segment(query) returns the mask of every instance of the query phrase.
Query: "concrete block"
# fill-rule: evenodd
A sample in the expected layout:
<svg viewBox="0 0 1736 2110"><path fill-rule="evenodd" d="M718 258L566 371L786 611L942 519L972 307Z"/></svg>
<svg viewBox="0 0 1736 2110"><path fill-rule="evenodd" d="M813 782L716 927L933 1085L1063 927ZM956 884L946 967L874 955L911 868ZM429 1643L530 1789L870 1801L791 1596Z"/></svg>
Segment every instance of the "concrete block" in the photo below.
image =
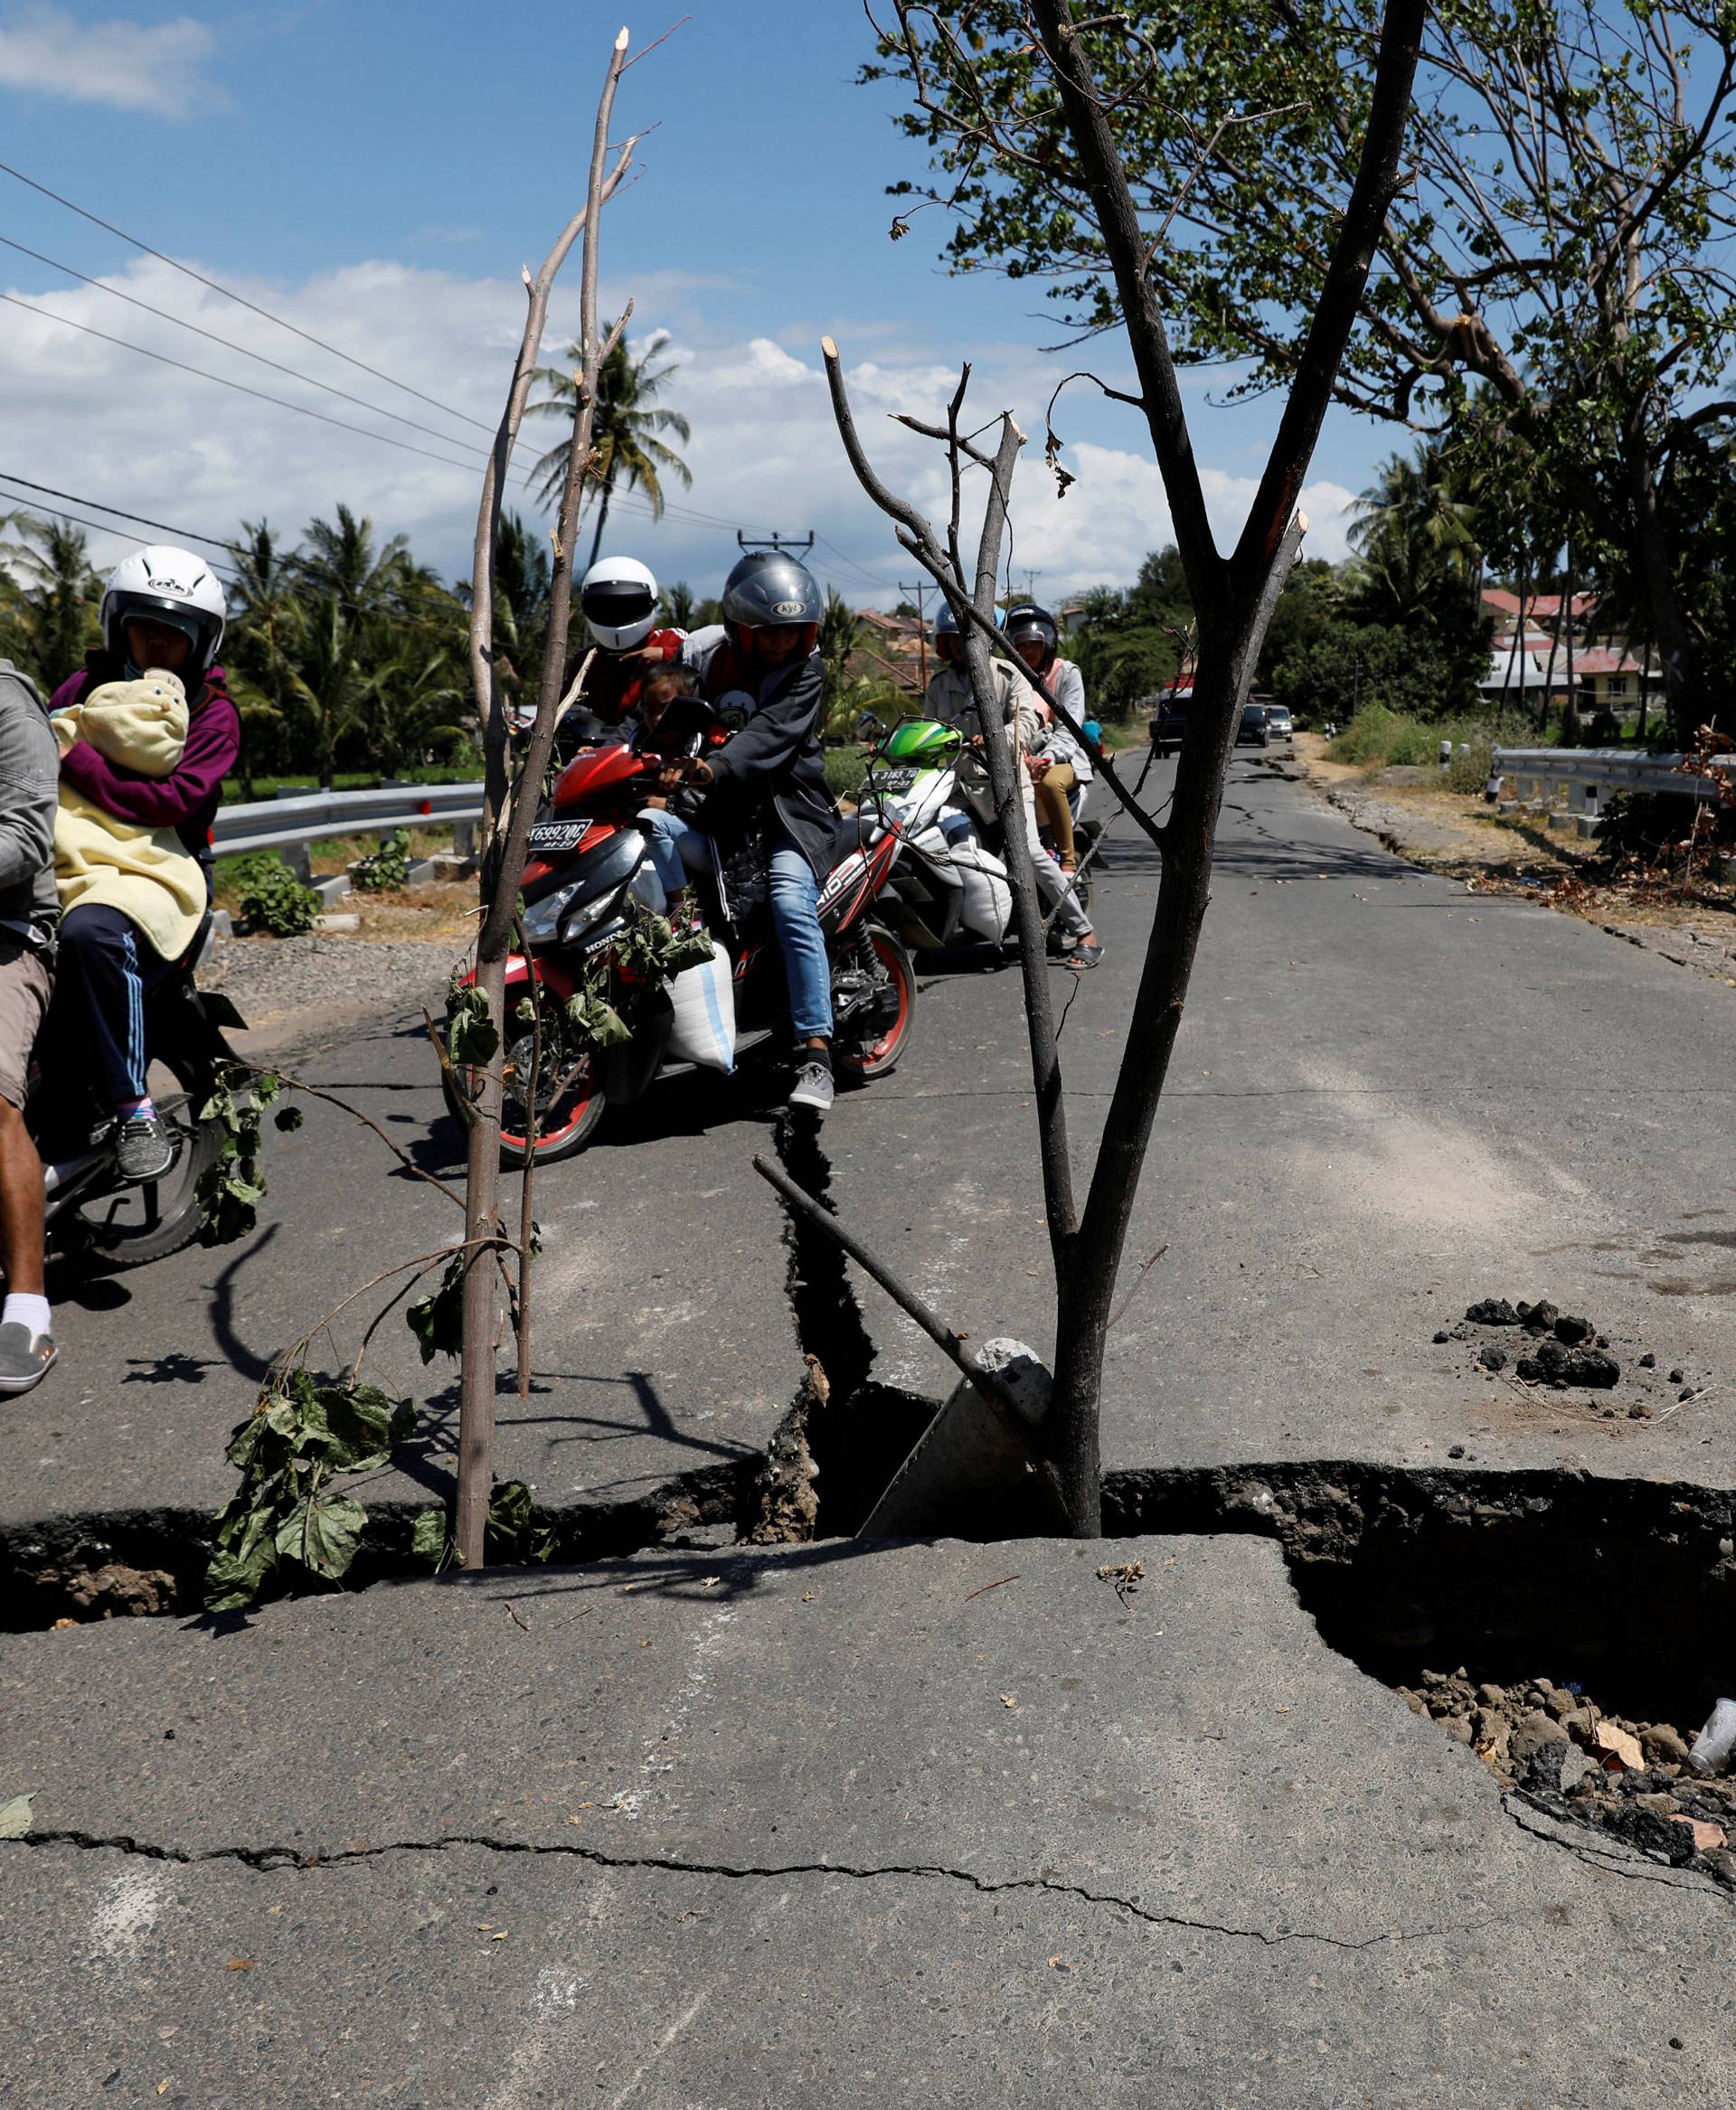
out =
<svg viewBox="0 0 1736 2110"><path fill-rule="evenodd" d="M439 876L437 868L441 861L436 858L429 858L411 862L407 868L406 883L410 886L426 885Z"/></svg>
<svg viewBox="0 0 1736 2110"><path fill-rule="evenodd" d="M313 881L314 890L328 906L351 895L353 889L350 874L347 871Z"/></svg>
<svg viewBox="0 0 1736 2110"><path fill-rule="evenodd" d="M863 1525L859 1536L868 1538L945 1536L969 1539L994 1539L1050 1532L1061 1521L1043 1480L1033 1467L1033 1446L1023 1445L968 1380L961 1380ZM1048 1410L1052 1396L1052 1375L1024 1343L1004 1338L989 1341L979 1352L982 1365L1001 1374L1014 1389L1024 1418L1034 1433Z"/></svg>
<svg viewBox="0 0 1736 2110"><path fill-rule="evenodd" d="M474 854L438 854L426 861L431 878L438 881L455 881L475 876L479 867L479 859Z"/></svg>
<svg viewBox="0 0 1736 2110"><path fill-rule="evenodd" d="M1580 814L1573 816L1579 836L1582 839L1594 839L1603 833L1605 823L1602 815Z"/></svg>
<svg viewBox="0 0 1736 2110"><path fill-rule="evenodd" d="M1573 828L1581 817L1563 808L1551 808L1546 815L1547 824L1551 829L1566 830Z"/></svg>
<svg viewBox="0 0 1736 2110"><path fill-rule="evenodd" d="M353 934L360 930L360 916L354 913L329 913L315 917L313 928L316 932L325 934Z"/></svg>

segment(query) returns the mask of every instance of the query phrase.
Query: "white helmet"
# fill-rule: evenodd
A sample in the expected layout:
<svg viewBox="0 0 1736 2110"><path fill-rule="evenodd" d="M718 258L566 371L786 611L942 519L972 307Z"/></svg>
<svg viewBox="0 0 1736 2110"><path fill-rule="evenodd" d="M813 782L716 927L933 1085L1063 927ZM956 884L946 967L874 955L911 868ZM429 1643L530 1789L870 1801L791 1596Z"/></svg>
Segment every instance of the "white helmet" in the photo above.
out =
<svg viewBox="0 0 1736 2110"><path fill-rule="evenodd" d="M590 566L580 586L580 608L592 638L606 651L625 653L642 644L654 627L658 598L657 582L647 566L628 557L609 557Z"/></svg>
<svg viewBox="0 0 1736 2110"><path fill-rule="evenodd" d="M146 616L187 636L193 647L183 673L190 688L207 674L221 644L225 626L226 603L220 585L203 559L174 546L154 545L140 549L123 560L110 575L100 607L100 624L105 647L110 655L124 662L128 658L125 625L129 617Z"/></svg>

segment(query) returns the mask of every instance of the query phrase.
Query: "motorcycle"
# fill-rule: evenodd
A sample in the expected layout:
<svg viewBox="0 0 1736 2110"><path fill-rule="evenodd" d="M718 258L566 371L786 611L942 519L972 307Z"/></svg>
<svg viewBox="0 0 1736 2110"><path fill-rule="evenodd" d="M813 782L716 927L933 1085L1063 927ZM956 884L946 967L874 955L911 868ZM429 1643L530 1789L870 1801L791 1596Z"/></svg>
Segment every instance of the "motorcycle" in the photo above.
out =
<svg viewBox="0 0 1736 2110"><path fill-rule="evenodd" d="M86 1040L79 997L64 984L55 991L30 1067L24 1117L42 1161L50 1248L63 1255L94 1259L120 1270L164 1258L195 1242L202 1226L197 1182L221 1154L226 1134L220 1121L200 1117L215 1088L218 1064L233 1057L223 1034L246 1023L226 996L197 989L193 973L207 928L203 925L187 953L146 1000L146 1027L154 1075L153 1098L175 1149L175 1161L157 1181L136 1184L120 1180L116 1157L117 1121L102 1099L83 1050ZM164 1071L174 1088L155 1088Z"/></svg>
<svg viewBox="0 0 1736 2110"><path fill-rule="evenodd" d="M857 814L864 843L894 845L881 910L916 949L931 952L976 946L1008 947L1012 941L1012 898L1005 863L984 845L973 816L955 801L958 762L966 741L958 729L932 721L905 721L888 731L871 712L857 721L857 735L873 745Z"/></svg>
<svg viewBox="0 0 1736 2110"><path fill-rule="evenodd" d="M580 749L561 771L545 813L533 828L523 887L524 949L508 958L501 1163L521 1168L533 1156L539 1166L574 1156L592 1137L608 1105L634 1105L656 1082L711 1067L728 1069L744 1053L791 1041L784 966L770 930L750 845L712 845L712 873L694 884L703 919L713 940L715 957L647 996L636 990L631 928L643 912L661 917L668 905L637 821L666 764L723 745L732 729L698 701L678 700L628 743ZM840 1080L869 1081L889 1073L909 1048L916 1011L916 976L905 945L871 914L898 846L896 837L870 843L846 820L816 906L832 969L833 1067ZM568 1014L568 1000L598 997L633 1020L629 1037L606 1046L577 1032ZM703 1063L683 1052L676 1016L698 1002L718 1037L719 1062ZM447 1058L441 1079L448 1108L462 1123L475 1074ZM698 996L682 986L698 976Z"/></svg>

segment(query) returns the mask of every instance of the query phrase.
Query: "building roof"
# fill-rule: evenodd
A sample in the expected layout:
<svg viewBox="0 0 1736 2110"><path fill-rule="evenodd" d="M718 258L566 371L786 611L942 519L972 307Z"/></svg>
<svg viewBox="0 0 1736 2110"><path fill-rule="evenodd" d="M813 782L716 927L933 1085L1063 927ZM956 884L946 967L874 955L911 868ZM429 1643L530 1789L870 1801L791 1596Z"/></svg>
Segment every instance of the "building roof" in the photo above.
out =
<svg viewBox="0 0 1736 2110"><path fill-rule="evenodd" d="M1543 621L1560 618L1565 597L1558 595L1527 595L1524 598L1524 611L1526 618ZM1480 596L1484 608L1517 619L1521 610L1521 597L1504 589L1485 587ZM1571 605L1573 618L1579 619L1595 613L1599 604L1596 595L1575 595Z"/></svg>
<svg viewBox="0 0 1736 2110"><path fill-rule="evenodd" d="M1589 675L1605 675L1614 674L1642 674L1649 671L1642 659L1624 647L1587 647L1576 648L1574 658L1576 672Z"/></svg>

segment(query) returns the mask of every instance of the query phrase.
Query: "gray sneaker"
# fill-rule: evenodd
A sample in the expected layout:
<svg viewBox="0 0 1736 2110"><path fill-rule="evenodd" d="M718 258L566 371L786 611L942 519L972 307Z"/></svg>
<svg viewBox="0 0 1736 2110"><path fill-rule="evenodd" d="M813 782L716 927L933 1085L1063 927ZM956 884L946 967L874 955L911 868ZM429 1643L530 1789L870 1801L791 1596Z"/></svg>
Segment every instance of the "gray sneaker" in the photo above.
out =
<svg viewBox="0 0 1736 2110"><path fill-rule="evenodd" d="M17 1321L0 1326L0 1395L18 1395L28 1391L40 1382L56 1361L56 1351L52 1335L33 1336L26 1325Z"/></svg>
<svg viewBox="0 0 1736 2110"><path fill-rule="evenodd" d="M120 1123L116 1142L117 1162L122 1179L130 1183L146 1183L161 1178L175 1163L179 1144L159 1116L136 1116Z"/></svg>
<svg viewBox="0 0 1736 2110"><path fill-rule="evenodd" d="M807 1110L823 1118L833 1106L835 1094L834 1076L829 1058L816 1050L807 1050L799 1056L794 1082L788 1103L790 1107Z"/></svg>

